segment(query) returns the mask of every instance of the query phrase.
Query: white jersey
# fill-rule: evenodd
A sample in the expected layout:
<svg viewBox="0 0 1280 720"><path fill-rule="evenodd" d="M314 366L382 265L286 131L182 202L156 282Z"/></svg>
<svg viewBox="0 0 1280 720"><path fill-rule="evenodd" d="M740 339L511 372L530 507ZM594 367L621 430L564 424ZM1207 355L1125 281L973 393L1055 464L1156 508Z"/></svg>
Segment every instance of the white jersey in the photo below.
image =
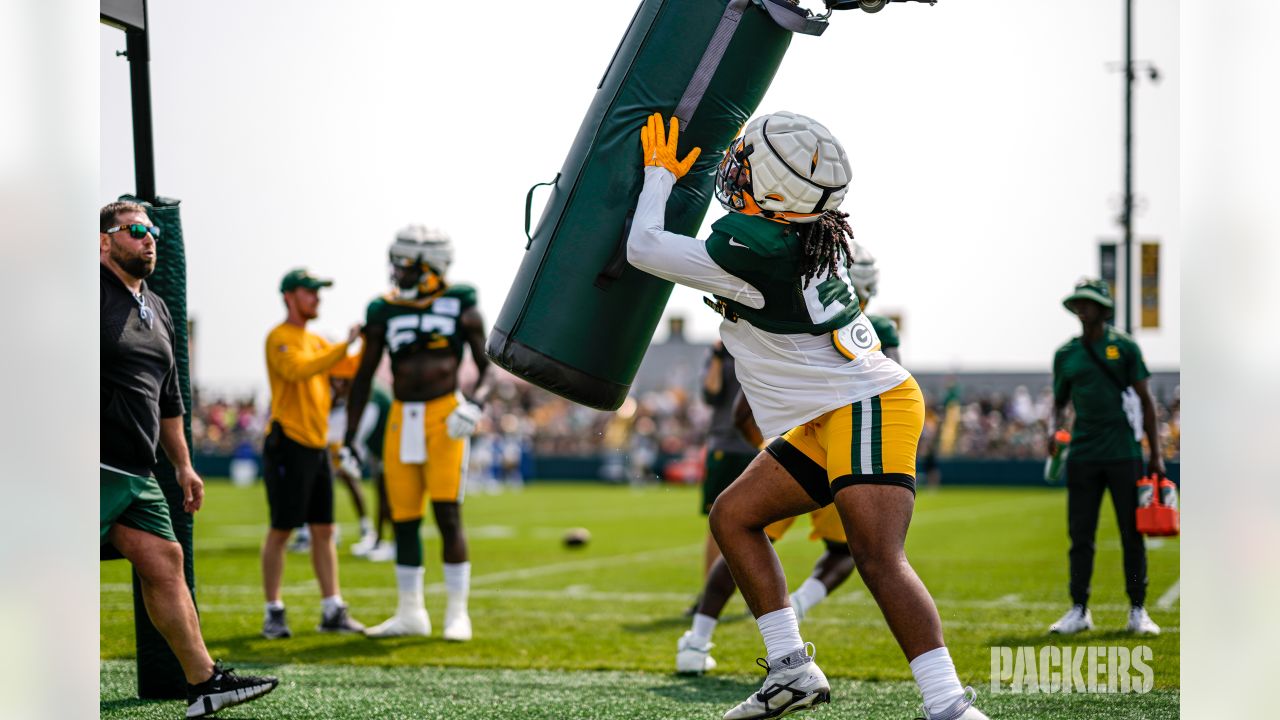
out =
<svg viewBox="0 0 1280 720"><path fill-rule="evenodd" d="M905 381L911 374L880 351L878 339L865 315L858 314L836 333L857 353L842 354L832 333L780 333L763 330L742 318L722 322L719 329L726 348L735 358L738 378L763 435L776 437L831 410L882 394ZM722 267L713 257L706 241L665 231L665 205L675 181L674 175L664 168L646 167L644 182L628 239L628 261L639 269L665 279L711 293L757 310L765 307L766 293ZM807 311L814 326L826 319L820 315L827 306L808 301L811 291L805 290ZM728 244L752 253L751 246L727 238ZM819 276L811 285L822 284Z"/></svg>

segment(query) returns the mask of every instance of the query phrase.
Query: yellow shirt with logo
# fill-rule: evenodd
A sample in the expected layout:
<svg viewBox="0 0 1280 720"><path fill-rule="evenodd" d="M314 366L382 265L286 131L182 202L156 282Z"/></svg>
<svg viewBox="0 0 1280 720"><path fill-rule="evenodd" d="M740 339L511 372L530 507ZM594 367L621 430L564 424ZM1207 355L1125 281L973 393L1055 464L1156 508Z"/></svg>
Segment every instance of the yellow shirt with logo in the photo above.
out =
<svg viewBox="0 0 1280 720"><path fill-rule="evenodd" d="M325 447L331 406L331 393L328 380L328 371L346 356L348 346L346 342L334 344L295 325L283 323L271 330L266 340L266 358L272 397L269 425L279 422L286 436L304 446L320 449Z"/></svg>

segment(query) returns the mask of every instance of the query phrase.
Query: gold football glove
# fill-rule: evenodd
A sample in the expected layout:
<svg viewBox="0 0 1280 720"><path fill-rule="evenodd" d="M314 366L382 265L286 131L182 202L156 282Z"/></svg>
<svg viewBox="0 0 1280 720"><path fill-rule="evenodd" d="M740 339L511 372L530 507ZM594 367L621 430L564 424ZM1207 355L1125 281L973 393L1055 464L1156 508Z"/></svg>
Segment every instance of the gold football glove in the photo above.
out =
<svg viewBox="0 0 1280 720"><path fill-rule="evenodd" d="M646 126L641 129L641 138L646 166L666 167L678 179L685 176L700 154L700 148L694 147L682 161L677 159L676 152L679 134L678 120L673 117L670 122L670 133L666 136L662 114L654 113L648 119Z"/></svg>

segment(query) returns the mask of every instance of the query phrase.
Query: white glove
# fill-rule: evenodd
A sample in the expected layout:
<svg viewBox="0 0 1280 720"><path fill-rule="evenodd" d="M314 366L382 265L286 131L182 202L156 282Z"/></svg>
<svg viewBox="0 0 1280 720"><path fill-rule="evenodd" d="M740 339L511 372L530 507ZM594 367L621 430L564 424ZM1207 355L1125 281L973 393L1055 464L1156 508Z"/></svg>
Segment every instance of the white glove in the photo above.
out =
<svg viewBox="0 0 1280 720"><path fill-rule="evenodd" d="M482 407L466 399L462 399L457 407L446 419L446 427L448 436L454 440L471 436L475 431L477 425L483 414Z"/></svg>
<svg viewBox="0 0 1280 720"><path fill-rule="evenodd" d="M344 445L338 450L338 473L347 477L358 479L362 477L362 468L360 460L356 452L350 446Z"/></svg>

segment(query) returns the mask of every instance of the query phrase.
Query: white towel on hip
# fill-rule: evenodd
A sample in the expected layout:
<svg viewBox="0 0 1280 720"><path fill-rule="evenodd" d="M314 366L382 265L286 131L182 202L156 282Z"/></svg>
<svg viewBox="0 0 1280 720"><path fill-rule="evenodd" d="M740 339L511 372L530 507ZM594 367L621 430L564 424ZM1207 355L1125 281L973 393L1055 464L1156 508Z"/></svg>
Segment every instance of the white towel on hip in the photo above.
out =
<svg viewBox="0 0 1280 720"><path fill-rule="evenodd" d="M402 407L400 450L400 462L408 464L421 464L427 461L427 452L425 430L425 402L403 402Z"/></svg>

